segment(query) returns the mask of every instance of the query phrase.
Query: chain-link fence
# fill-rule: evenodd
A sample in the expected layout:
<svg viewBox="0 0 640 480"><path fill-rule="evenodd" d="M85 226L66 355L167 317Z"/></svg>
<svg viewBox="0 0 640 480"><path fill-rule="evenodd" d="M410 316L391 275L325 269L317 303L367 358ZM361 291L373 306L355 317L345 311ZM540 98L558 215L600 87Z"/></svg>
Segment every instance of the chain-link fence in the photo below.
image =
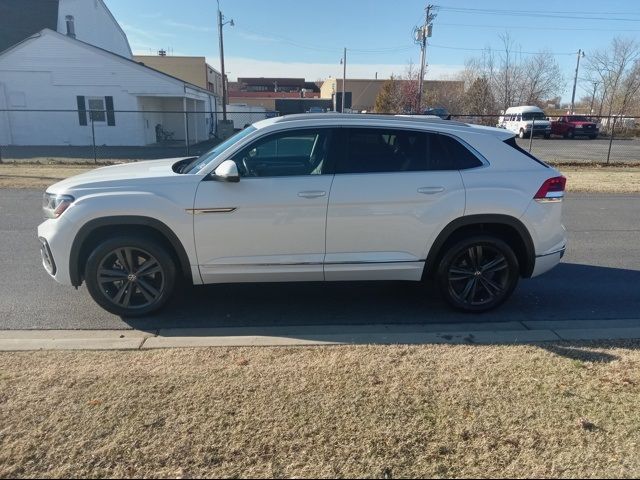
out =
<svg viewBox="0 0 640 480"><path fill-rule="evenodd" d="M260 120L278 115L277 112L261 111L227 111L225 121L223 111L166 111L155 110L133 111L99 110L36 110L14 109L0 111L0 162L83 163L87 162L104 163L200 155L237 131Z"/></svg>
<svg viewBox="0 0 640 480"><path fill-rule="evenodd" d="M545 161L556 163L640 163L640 117L568 115L558 117L525 119L520 115L452 115L451 119L467 123L504 128L517 135L517 143L523 148Z"/></svg>
<svg viewBox="0 0 640 480"><path fill-rule="evenodd" d="M200 155L228 136L252 123L279 113L254 109L248 111L228 110L226 123L222 111L171 111L151 110L133 111L87 110L0 110L0 162L91 162L102 163ZM518 144L543 160L556 163L640 163L640 117L587 117L580 115L560 117L566 121L542 118L529 119L491 115L452 115L451 119L467 123L506 128L518 136Z"/></svg>

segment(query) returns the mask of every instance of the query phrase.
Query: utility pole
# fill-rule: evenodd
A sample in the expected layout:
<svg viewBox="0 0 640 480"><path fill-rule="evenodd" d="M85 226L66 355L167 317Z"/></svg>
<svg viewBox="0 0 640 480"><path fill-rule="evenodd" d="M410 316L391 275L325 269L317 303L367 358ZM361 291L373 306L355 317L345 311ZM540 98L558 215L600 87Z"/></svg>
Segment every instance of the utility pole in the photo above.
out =
<svg viewBox="0 0 640 480"><path fill-rule="evenodd" d="M599 82L595 81L593 81L593 92L591 101L589 114L592 115L593 113L593 107L596 93Z"/></svg>
<svg viewBox="0 0 640 480"><path fill-rule="evenodd" d="M234 23L233 19L228 22L223 22L224 17L220 9L219 0L218 1L218 20L219 42L220 56L221 64L222 86L222 92L223 120L226 121L227 119L227 88L225 71L224 60L223 30L224 25L229 24L234 27Z"/></svg>
<svg viewBox="0 0 640 480"><path fill-rule="evenodd" d="M415 113L420 113L422 106L422 101L424 85L424 79L426 63L426 56L427 38L432 36L432 23L436 16L436 14L432 14L430 10L435 9L434 5L428 4L425 10L425 18L423 26L416 29L416 41L421 45L421 61L418 88L418 102L417 104L418 112Z"/></svg>
<svg viewBox="0 0 640 480"><path fill-rule="evenodd" d="M573 87L571 103L570 112L570 114L574 114L574 109L575 95L577 83L579 68L580 63L580 59L585 56L585 53L580 48L577 53L577 63L576 67Z"/></svg>
<svg viewBox="0 0 640 480"><path fill-rule="evenodd" d="M347 50L345 46L344 50L343 59L342 58L341 62L343 65L343 77L342 88L341 109L341 113L344 113L345 106L346 86L346 74L347 54Z"/></svg>

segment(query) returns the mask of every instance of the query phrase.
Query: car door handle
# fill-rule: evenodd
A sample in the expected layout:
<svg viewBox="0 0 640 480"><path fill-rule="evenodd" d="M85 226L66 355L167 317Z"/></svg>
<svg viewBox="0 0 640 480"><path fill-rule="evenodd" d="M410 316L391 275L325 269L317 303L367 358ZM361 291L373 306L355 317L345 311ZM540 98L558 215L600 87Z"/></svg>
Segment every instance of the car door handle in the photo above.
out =
<svg viewBox="0 0 640 480"><path fill-rule="evenodd" d="M443 192L445 188L441 186L432 186L430 187L421 187L417 189L417 192L423 194L435 194Z"/></svg>
<svg viewBox="0 0 640 480"><path fill-rule="evenodd" d="M326 192L324 191L317 190L313 190L311 191L303 191L298 193L299 197L312 199L326 196Z"/></svg>

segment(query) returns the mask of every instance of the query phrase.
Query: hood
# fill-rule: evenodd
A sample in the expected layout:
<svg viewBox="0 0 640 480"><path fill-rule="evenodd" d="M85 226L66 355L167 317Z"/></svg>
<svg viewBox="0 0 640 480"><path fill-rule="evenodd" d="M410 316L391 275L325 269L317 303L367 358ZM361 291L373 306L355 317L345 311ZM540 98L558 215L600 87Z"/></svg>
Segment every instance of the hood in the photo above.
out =
<svg viewBox="0 0 640 480"><path fill-rule="evenodd" d="M185 177L173 171L172 166L179 161L190 157L182 157L157 160L141 161L98 168L63 180L47 188L47 192L63 194L72 191L77 191L110 188L127 188L131 185L142 180L146 180L162 182L179 178Z"/></svg>
<svg viewBox="0 0 640 480"><path fill-rule="evenodd" d="M576 126L592 126L596 125L596 123L591 121L574 121L570 122L567 123L569 123Z"/></svg>

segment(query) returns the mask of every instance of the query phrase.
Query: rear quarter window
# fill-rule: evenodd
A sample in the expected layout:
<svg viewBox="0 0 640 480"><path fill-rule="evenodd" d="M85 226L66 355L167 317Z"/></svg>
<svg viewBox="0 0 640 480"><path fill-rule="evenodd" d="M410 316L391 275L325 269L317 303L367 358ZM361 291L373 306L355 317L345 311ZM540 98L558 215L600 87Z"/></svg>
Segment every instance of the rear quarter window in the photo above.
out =
<svg viewBox="0 0 640 480"><path fill-rule="evenodd" d="M543 166L550 168L548 164L547 164L519 146L516 141L516 137L515 136L503 141L505 143L518 151Z"/></svg>

